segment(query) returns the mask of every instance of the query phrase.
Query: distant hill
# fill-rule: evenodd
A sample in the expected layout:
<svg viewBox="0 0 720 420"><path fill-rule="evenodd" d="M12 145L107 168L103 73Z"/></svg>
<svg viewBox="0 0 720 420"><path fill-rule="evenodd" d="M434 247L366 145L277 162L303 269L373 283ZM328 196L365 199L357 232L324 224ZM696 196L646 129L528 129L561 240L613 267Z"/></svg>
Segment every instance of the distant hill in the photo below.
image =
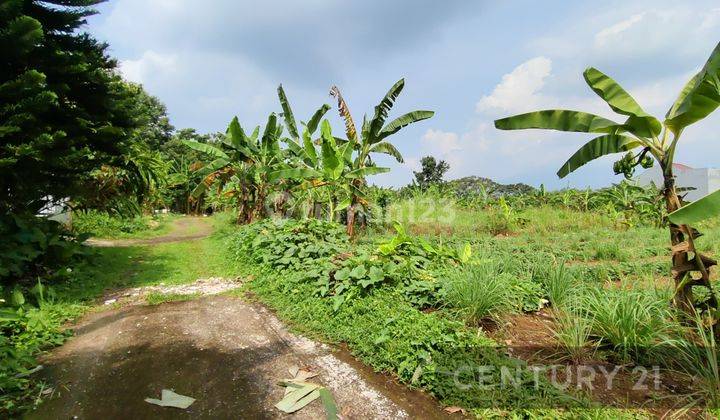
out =
<svg viewBox="0 0 720 420"><path fill-rule="evenodd" d="M473 176L469 176L447 182L446 184L452 188L460 196L478 194L483 186L488 194L493 197L497 197L505 195L512 195L528 193L536 190L533 187L523 183L511 184L501 184L487 178Z"/></svg>

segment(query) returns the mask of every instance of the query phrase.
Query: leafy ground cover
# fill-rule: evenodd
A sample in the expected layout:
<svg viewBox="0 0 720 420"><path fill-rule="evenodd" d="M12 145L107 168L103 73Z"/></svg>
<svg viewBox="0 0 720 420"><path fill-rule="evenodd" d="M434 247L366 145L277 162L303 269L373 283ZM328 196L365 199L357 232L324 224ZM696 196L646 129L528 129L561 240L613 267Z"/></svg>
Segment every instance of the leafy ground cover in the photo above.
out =
<svg viewBox="0 0 720 420"><path fill-rule="evenodd" d="M691 338L694 328L682 323L668 305L672 294L664 231L644 225L626 226L600 213L578 211L551 205L526 207L515 211L514 217L528 221L500 233L493 232L492 220L498 216L497 209L473 208L456 203L453 217L418 217L411 223L374 228L350 243L336 224L316 221L268 220L229 231L227 249L240 272L253 276L247 288L303 333L332 342L346 344L358 358L379 371L390 373L405 383L425 389L446 405L466 407L479 415L558 416L598 418L651 417L670 412L677 414L712 403L718 384L713 375L699 375L688 366L707 367L711 371L713 357L702 357L704 347ZM679 388L650 391L640 397L621 397L625 389L613 391L607 398L588 390L559 390L549 384L500 390L459 389L452 373L460 366L477 365L514 366L534 362L533 357L507 357L505 337L516 332L507 322L517 316L531 318L541 313L548 317L550 342L544 344L558 363L608 363L626 366L622 372L631 381L634 366L655 365ZM719 234L716 224L702 226L708 236L701 238L713 250L712 239ZM395 203L388 211L405 208L417 211L417 198ZM433 215L425 207L418 212ZM605 408L597 411L599 401Z"/></svg>

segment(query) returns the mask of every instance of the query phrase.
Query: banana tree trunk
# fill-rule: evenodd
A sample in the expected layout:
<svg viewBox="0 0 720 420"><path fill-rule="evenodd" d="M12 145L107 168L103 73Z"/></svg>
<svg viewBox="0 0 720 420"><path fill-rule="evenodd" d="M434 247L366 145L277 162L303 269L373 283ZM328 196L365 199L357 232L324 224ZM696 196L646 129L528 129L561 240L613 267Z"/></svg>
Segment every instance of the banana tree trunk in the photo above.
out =
<svg viewBox="0 0 720 420"><path fill-rule="evenodd" d="M353 203L348 207L347 212L347 233L349 237L353 237L354 233L355 213L355 204Z"/></svg>
<svg viewBox="0 0 720 420"><path fill-rule="evenodd" d="M702 309L712 308L717 309L717 300L712 289L709 276L710 267L717 265L716 261L697 252L694 241L700 235L698 231L687 225L676 225L669 222L670 237L672 246L671 250L672 260L672 273L675 289L673 297L673 303L677 308L690 315L695 312L695 305L692 286L704 286L709 290L710 296L704 304ZM664 182L663 194L669 214L683 206L676 192L675 180L671 164L663 168Z"/></svg>

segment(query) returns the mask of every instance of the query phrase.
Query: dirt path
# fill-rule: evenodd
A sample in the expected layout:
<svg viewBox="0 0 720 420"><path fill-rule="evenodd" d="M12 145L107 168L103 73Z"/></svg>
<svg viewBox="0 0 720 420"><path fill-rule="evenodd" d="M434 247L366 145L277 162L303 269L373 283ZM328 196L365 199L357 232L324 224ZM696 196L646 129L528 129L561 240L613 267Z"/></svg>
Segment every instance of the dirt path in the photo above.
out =
<svg viewBox="0 0 720 420"><path fill-rule="evenodd" d="M168 303L157 306L132 306L90 314L77 325L74 338L46 357L44 375L54 390L53 396L28 417L38 419L61 418L133 418L281 418L314 419L326 418L319 399L289 417L273 407L283 397L284 389L276 383L289 377L292 367L308 367L320 375L311 380L326 386L333 394L344 419L370 419L435 418L444 417L444 413L431 398L346 362L348 355L337 354L326 346L288 332L281 322L261 305L238 298L223 296L211 296L190 301ZM164 387L195 398L196 402L185 410L158 407L144 402L145 397L157 398Z"/></svg>
<svg viewBox="0 0 720 420"><path fill-rule="evenodd" d="M173 221L171 231L165 235L143 239L100 239L92 238L87 240L86 244L99 247L120 247L144 245L151 245L163 243L177 242L201 239L209 236L212 231L212 227L209 219L201 217L183 217Z"/></svg>

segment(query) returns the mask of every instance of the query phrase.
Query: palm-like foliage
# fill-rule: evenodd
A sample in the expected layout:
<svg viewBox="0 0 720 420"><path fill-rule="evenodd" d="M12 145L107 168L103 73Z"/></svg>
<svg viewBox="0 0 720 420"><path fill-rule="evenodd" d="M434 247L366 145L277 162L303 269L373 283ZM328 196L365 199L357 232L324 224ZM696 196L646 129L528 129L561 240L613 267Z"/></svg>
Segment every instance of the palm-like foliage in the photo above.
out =
<svg viewBox="0 0 720 420"><path fill-rule="evenodd" d="M356 151L356 155L352 163L352 173L355 177L352 183L353 193L348 213L348 234L352 235L354 229L356 205L365 203L363 197L357 193L363 185L365 176L388 171L382 168L377 168L371 158L372 153L386 154L395 158L398 162L402 163L403 159L401 154L388 138L410 124L424 120L433 116L434 112L421 110L409 112L386 124L386 120L397 98L400 94L404 86L404 79L400 79L390 89L375 108L373 117L369 120L364 116L359 138L355 123L349 108L340 91L336 86L332 87L330 93L337 101L338 112L345 122L347 141L351 143Z"/></svg>
<svg viewBox="0 0 720 420"><path fill-rule="evenodd" d="M663 195L668 213L682 208L682 203L677 194L673 172L673 162L678 142L684 129L713 112L720 104L720 44L718 44L703 68L686 85L662 121L646 113L630 94L611 78L593 67L584 71L584 77L590 88L608 104L612 110L624 117L624 121L617 122L585 112L569 110L548 110L532 112L496 120L495 125L498 129L509 130L535 128L600 134L582 147L562 165L557 174L561 178L587 163L604 155L627 152L625 156L615 164L615 172L630 176L637 165L649 167L654 159L659 165L664 175ZM691 286L699 285L711 288L708 271L715 261L696 252L694 241L698 232L688 226L671 224L673 274L676 286L675 303L684 310L692 312L694 303ZM720 211L720 205L704 207L705 203L720 204L720 193L687 210L671 219L681 223L695 221L699 218L693 215L708 210ZM704 304L717 308L715 297L711 292L711 298ZM699 279L692 278L691 272L699 272Z"/></svg>
<svg viewBox="0 0 720 420"><path fill-rule="evenodd" d="M270 114L262 135L258 134L261 128L257 127L250 136L246 134L236 117L232 120L221 143L216 145L187 140L182 141L187 146L206 155L213 160L197 171L204 177L191 194L196 199L214 184L218 185L219 191L236 197L238 205L238 220L249 222L261 215L269 189L268 174L276 169L284 160L284 151L280 148L279 140L283 130L281 125L278 125L276 114ZM231 192L223 191L223 187L231 180L235 187Z"/></svg>

